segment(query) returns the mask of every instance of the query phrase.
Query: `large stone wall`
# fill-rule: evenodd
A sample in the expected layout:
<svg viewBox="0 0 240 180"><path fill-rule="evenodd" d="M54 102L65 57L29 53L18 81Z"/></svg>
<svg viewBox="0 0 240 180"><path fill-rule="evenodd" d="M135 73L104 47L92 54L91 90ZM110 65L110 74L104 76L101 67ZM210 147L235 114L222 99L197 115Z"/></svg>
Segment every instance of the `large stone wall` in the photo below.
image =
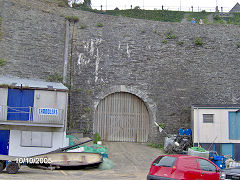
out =
<svg viewBox="0 0 240 180"><path fill-rule="evenodd" d="M65 24L64 16L75 15L81 20L75 24L75 30L73 36L73 48L69 43L69 53L72 47L72 71L73 90L71 94L71 104L69 125L70 131L83 131L91 134L95 108L98 102L107 95L114 92L123 91L138 95L146 104L151 116L151 123L155 121L165 123L167 132L172 133L180 127L190 127L190 111L191 104L240 103L239 83L240 49L236 47L240 39L240 26L228 25L198 25L149 21L103 15L73 10L69 8L54 7L41 1L29 1L19 0L15 2L1 0L2 28L5 36L0 42L0 57L7 57L7 65L0 67L0 73L15 75L22 77L40 78L45 79L52 71L62 73L63 63ZM149 141L158 141L159 133L152 123ZM193 41L197 37L201 37L204 42L203 46L196 46ZM177 39L166 39L166 34L170 29ZM74 26L70 23L70 35ZM104 27L98 27L98 23L102 23ZM84 29L82 25L87 25ZM163 43L164 38L167 42ZM179 45L180 40L183 44Z"/></svg>

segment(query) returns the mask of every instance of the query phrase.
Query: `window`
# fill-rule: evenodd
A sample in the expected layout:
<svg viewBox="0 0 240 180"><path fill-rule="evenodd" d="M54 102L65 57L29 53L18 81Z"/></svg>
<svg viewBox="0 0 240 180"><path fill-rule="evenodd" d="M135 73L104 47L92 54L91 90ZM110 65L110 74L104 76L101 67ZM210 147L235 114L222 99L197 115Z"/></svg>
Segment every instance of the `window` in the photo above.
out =
<svg viewBox="0 0 240 180"><path fill-rule="evenodd" d="M26 131L22 131L21 140L21 146L26 147L52 147L52 132L38 132Z"/></svg>
<svg viewBox="0 0 240 180"><path fill-rule="evenodd" d="M174 165L177 158L176 157L166 156L161 156L155 160L153 164L153 165L157 166L172 167Z"/></svg>
<svg viewBox="0 0 240 180"><path fill-rule="evenodd" d="M203 114L203 123L213 123L213 114Z"/></svg>
<svg viewBox="0 0 240 180"><path fill-rule="evenodd" d="M216 172L216 168L213 164L206 160L202 159L198 159L200 167L201 170L206 171Z"/></svg>

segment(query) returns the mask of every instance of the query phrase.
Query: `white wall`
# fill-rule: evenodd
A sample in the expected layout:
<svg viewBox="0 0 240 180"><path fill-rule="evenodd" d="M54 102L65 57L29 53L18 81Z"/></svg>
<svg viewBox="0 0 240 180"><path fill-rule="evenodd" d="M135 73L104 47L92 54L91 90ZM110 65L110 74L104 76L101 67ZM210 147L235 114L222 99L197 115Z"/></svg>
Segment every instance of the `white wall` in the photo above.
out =
<svg viewBox="0 0 240 180"><path fill-rule="evenodd" d="M230 140L229 137L229 123L228 125L229 119L229 112L234 112L238 110L239 109L194 109L193 118L193 128L194 126L193 133L193 142L196 143L200 142L201 143L240 143L240 140ZM213 123L203 123L203 114L214 114L214 116Z"/></svg>
<svg viewBox="0 0 240 180"><path fill-rule="evenodd" d="M67 92L55 91L37 90L35 90L34 99L34 108L46 108L63 109L64 111L64 118L65 122L64 123L66 128L67 111L68 95L68 93ZM34 114L33 118L36 119L37 114Z"/></svg>
<svg viewBox="0 0 240 180"><path fill-rule="evenodd" d="M46 153L63 147L68 146L68 142L66 138L66 133L64 132L52 132L52 148L36 147L21 147L21 131L19 130L10 130L9 147L9 155L12 156L17 156L26 157L35 155L40 154Z"/></svg>
<svg viewBox="0 0 240 180"><path fill-rule="evenodd" d="M39 90L35 90L34 101L34 107L49 108L53 108L62 109L66 110L67 98L67 92L53 91Z"/></svg>
<svg viewBox="0 0 240 180"><path fill-rule="evenodd" d="M0 110L0 120L7 120L7 107L6 109L7 105L8 89L6 88L0 88L0 107L1 105Z"/></svg>

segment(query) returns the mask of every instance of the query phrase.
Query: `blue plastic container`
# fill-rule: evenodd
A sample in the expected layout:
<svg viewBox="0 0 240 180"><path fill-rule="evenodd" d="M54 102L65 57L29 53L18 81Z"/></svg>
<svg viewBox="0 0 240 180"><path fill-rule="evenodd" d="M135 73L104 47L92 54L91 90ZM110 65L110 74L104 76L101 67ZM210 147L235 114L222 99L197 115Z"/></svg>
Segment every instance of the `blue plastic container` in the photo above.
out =
<svg viewBox="0 0 240 180"><path fill-rule="evenodd" d="M178 130L179 135L184 135L185 131L182 127L181 129Z"/></svg>

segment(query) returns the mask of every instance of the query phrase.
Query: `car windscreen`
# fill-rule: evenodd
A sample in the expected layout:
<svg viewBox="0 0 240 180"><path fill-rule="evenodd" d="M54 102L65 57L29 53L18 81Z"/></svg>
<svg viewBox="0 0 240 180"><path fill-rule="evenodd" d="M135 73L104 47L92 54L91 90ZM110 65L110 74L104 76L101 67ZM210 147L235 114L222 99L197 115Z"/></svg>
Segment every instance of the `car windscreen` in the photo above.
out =
<svg viewBox="0 0 240 180"><path fill-rule="evenodd" d="M153 163L154 166L158 166L171 167L174 165L177 158L176 157L166 156L161 156L157 158Z"/></svg>

